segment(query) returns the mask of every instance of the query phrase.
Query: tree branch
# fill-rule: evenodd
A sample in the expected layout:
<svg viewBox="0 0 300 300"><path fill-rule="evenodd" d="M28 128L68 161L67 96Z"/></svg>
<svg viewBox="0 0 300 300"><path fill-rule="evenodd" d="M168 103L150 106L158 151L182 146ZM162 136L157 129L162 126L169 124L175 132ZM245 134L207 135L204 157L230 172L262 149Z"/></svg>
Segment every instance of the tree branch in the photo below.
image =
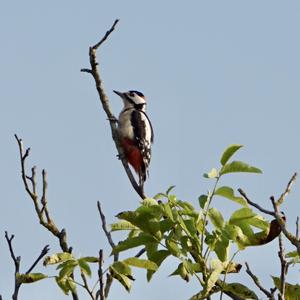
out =
<svg viewBox="0 0 300 300"><path fill-rule="evenodd" d="M297 173L295 172L289 181L285 190L281 195L277 201L276 202L277 206L280 206L284 201L286 197L287 197L291 190L291 188L297 177Z"/></svg>
<svg viewBox="0 0 300 300"><path fill-rule="evenodd" d="M281 265L280 285L280 289L279 298L282 300L286 299L285 298L285 294L286 278L287 273L288 269L288 265L286 260L285 257L284 248L283 244L282 237L283 236L279 235L279 250L278 255L280 259Z"/></svg>
<svg viewBox="0 0 300 300"><path fill-rule="evenodd" d="M115 247L115 243L113 241L111 234L108 230L106 224L106 219L104 214L102 210L100 202L98 200L97 205L98 209L101 220L103 230L112 249L116 248ZM107 298L113 279L113 277L109 274L107 274L106 287L105 285L104 294L104 299ZM114 253L113 255L114 259L113 258L114 262L118 261L119 257L119 255L118 253Z"/></svg>
<svg viewBox="0 0 300 300"><path fill-rule="evenodd" d="M92 291L91 290L88 285L88 283L85 275L83 275L85 274L81 272L81 277L83 281L84 285L83 283L83 288L87 291L89 295L92 300L95 300L95 298Z"/></svg>
<svg viewBox="0 0 300 300"><path fill-rule="evenodd" d="M15 271L14 276L15 282L14 291L12 297L13 300L17 300L18 298L18 294L21 284L17 279L17 274L19 274L20 270L20 268L21 256L16 256L13 249L12 242L14 235L11 235L9 238L7 231L5 231L5 238L7 242L9 248L10 254L15 266Z"/></svg>
<svg viewBox="0 0 300 300"><path fill-rule="evenodd" d="M276 202L274 196L271 196L270 199L272 203L273 209L273 211L270 211L263 208L256 203L252 202L247 196L245 192L240 188L238 190L240 194L244 197L248 204L256 208L260 211L266 214L274 216L280 226L283 233L286 237L296 248L299 256L300 256L300 241L298 237L297 236L297 231L295 236L292 233L287 230L286 225L285 218L283 218L281 213L279 211L279 207L284 201L287 195L290 193L292 184L296 179L297 173L294 173L290 180L289 181L285 190L281 195L277 201Z"/></svg>
<svg viewBox="0 0 300 300"><path fill-rule="evenodd" d="M50 216L47 203L47 195L46 195L48 183L47 182L47 175L45 170L42 170L42 195L40 199L37 193L36 172L36 167L31 168L31 176L26 174L26 169L25 164L30 152L30 148L26 149L24 154L23 141L15 134L16 139L18 144L20 157L21 167L21 171L22 179L25 189L27 193L33 201L34 207L39 220L40 224L53 234L54 236L58 238L60 246L63 252L71 253L73 248L68 246L67 241L66 233L65 229L59 230L58 228ZM76 293L72 292L73 300L78 300L78 297ZM29 183L32 185L30 189Z"/></svg>
<svg viewBox="0 0 300 300"><path fill-rule="evenodd" d="M263 287L260 283L258 277L251 272L253 271L251 271L248 263L247 262L245 263L246 267L246 273L250 276L257 287L270 299L275 300L274 294L275 290L272 290L272 292L270 292Z"/></svg>
<svg viewBox="0 0 300 300"><path fill-rule="evenodd" d="M19 290L22 284L18 279L18 275L20 272L21 256L16 256L13 249L12 242L14 235L9 236L6 230L5 232L5 238L7 242L11 256L15 266L15 271L14 275L15 283L14 291L12 297L13 300L17 300L18 296ZM46 245L42 250L40 255L39 256L25 274L29 274L35 267L42 258L48 253L49 249L49 245ZM2 299L0 296L0 300Z"/></svg>
<svg viewBox="0 0 300 300"><path fill-rule="evenodd" d="M99 254L99 266L98 270L99 286L99 291L98 295L100 298L100 300L105 300L104 290L103 273L103 249L100 249Z"/></svg>
<svg viewBox="0 0 300 300"><path fill-rule="evenodd" d="M263 208L259 205L256 203L251 201L246 194L240 187L238 190L238 191L241 195L247 202L250 206L252 206L256 208L260 211L264 213L275 217L275 213L271 211L267 210Z"/></svg>
<svg viewBox="0 0 300 300"><path fill-rule="evenodd" d="M274 197L272 196L271 195L270 199L272 203L274 209L275 217L281 227L283 233L286 237L296 248L299 256L300 256L300 242L298 238L290 232L288 231L286 227L286 223L282 217L280 213Z"/></svg>
<svg viewBox="0 0 300 300"><path fill-rule="evenodd" d="M89 56L91 69L86 69L88 68L81 69L81 72L85 72L91 74L95 81L96 87L100 100L102 104L102 107L105 112L110 123L111 133L120 159L133 188L142 199L145 199L146 197L143 190L143 186L138 184L134 177L126 159L125 158L122 147L119 140L118 133L116 118L113 114L110 108L109 100L106 94L104 89L103 82L100 76L99 65L97 61L96 52L99 47L106 41L109 36L114 30L119 21L120 20L116 19L111 27L99 42L89 48Z"/></svg>
<svg viewBox="0 0 300 300"><path fill-rule="evenodd" d="M39 262L49 251L50 250L49 245L46 245L42 250L40 254L33 264L32 265L26 272L26 274L29 274L35 267Z"/></svg>

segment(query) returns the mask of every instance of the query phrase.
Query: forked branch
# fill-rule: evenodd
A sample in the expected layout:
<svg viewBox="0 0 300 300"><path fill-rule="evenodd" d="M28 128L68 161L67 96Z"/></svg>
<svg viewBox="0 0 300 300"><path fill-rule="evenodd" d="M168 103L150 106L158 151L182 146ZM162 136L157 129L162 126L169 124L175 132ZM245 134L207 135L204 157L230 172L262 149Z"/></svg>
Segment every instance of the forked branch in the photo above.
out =
<svg viewBox="0 0 300 300"><path fill-rule="evenodd" d="M21 256L16 256L14 252L12 243L14 236L14 235L9 236L6 230L5 233L5 238L7 242L9 248L10 254L15 266L15 270L14 277L15 282L14 291L12 297L13 300L17 300L18 298L19 290L22 284L18 279L18 276L20 272L21 258ZM49 251L49 245L46 245L42 250L39 256L38 257L29 268L26 272L25 274L29 274L41 260ZM1 296L0 299L2 299Z"/></svg>
<svg viewBox="0 0 300 300"><path fill-rule="evenodd" d="M54 236L58 238L60 246L63 252L72 252L72 247L69 247L67 243L67 237L65 229L59 230L50 215L47 202L47 174L45 170L42 171L42 194L40 198L37 192L36 173L36 168L34 167L31 168L31 175L26 174L26 160L29 156L30 148L28 148L24 151L23 140L16 135L15 136L18 144L20 157L21 166L21 170L22 180L26 191L32 200L34 205L35 210L41 225L51 232ZM74 292L72 292L72 296L74 300L78 300L78 295Z"/></svg>

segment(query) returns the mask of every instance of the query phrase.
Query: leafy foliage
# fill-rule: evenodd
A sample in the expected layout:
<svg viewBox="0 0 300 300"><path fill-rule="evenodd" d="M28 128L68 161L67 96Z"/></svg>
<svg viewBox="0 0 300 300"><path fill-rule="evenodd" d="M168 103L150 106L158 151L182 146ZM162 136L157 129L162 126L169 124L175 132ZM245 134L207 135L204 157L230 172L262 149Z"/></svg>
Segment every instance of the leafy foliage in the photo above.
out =
<svg viewBox="0 0 300 300"><path fill-rule="evenodd" d="M117 264L117 270L115 262L111 267L110 273L129 291L133 277L131 267L141 267L147 269L147 279L150 280L167 258L174 257L179 261L177 266L170 276L178 276L187 282L193 277L198 277L203 290L190 299L203 299L212 294L222 291L241 297L246 296L250 299L258 299L254 292L239 283L227 283L221 280L223 274L240 272L241 265L230 260L230 247L235 244L238 249L243 250L250 246L261 245L269 233L269 223L261 216L251 210L244 199L235 195L233 189L228 186L218 187L219 180L223 175L236 172L261 173L261 170L241 161L229 161L233 156L243 145L231 145L224 151L220 160L221 166L218 171L215 167L209 172L204 174L204 177L215 181L214 189L206 194L199 197L199 208L195 208L191 203L179 199L172 193L174 186L170 187L165 193L159 193L155 197L143 200L141 204L136 210L123 212L117 215L119 221L111 225L112 231L119 230L129 231L127 238L122 241L113 249L113 253L118 253L137 248L145 248L146 259L141 260L133 257L128 258ZM227 221L215 207L211 207L212 200L215 195L236 203L241 207L232 213L231 217Z"/></svg>
<svg viewBox="0 0 300 300"><path fill-rule="evenodd" d="M149 282L166 260L172 258L176 260L177 264L170 276L176 276L187 282L196 277L201 286L198 293L192 296L190 300L206 299L213 294L224 293L234 299L259 299L255 292L236 280L232 282L227 282L227 275L232 274L230 278L241 271L242 265L236 261L236 254L252 246L260 246L270 242L280 234L281 228L276 219L269 222L251 209L245 199L236 195L232 187L219 185L221 178L227 174L241 172L261 174L261 170L242 161L229 161L243 145L233 144L226 149L221 156L220 161L221 165L219 169L213 167L210 172L203 174L204 178L214 181L213 189L205 194L200 195L198 199L199 207L195 207L191 203L178 199L176 195L172 193L175 186L168 188L166 192L159 193L152 198L145 198L135 210L122 212L117 215L117 221L111 225L111 232L122 231L127 233L126 237L113 247L111 255L125 253L129 250L136 250L137 254L121 260L115 260L104 272L108 272L108 277L116 279L129 293L134 280L133 268L143 268L146 272L146 277ZM76 258L70 253L63 252L54 254L44 259L44 266L56 265L58 273L55 277L56 283L66 295L76 291L77 283L73 278L76 270L83 278L92 276L91 264L95 263L99 264L99 258L91 256ZM217 208L212 206L212 202L216 195L224 201L232 201L238 206L227 219L223 215ZM17 274L18 283L29 283L50 277L41 273ZM285 291L285 299L300 299L300 286L287 283ZM289 264L295 264L300 262L297 250L285 254ZM279 291L281 283L279 277L273 277L274 285Z"/></svg>

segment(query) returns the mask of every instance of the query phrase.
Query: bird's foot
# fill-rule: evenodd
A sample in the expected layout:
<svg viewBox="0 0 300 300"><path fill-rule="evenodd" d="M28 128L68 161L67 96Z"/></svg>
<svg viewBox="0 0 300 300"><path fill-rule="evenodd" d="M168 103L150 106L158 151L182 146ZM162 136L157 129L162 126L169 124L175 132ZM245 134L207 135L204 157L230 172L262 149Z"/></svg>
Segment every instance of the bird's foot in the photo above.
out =
<svg viewBox="0 0 300 300"><path fill-rule="evenodd" d="M118 119L115 117L113 116L106 119L109 120L109 121L114 123L118 123Z"/></svg>

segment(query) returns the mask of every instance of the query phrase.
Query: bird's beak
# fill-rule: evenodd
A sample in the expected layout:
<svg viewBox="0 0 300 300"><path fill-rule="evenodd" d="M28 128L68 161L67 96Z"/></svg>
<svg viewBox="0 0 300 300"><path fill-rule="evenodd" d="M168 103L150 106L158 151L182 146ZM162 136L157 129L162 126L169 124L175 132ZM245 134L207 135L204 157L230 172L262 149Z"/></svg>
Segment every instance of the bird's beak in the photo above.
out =
<svg viewBox="0 0 300 300"><path fill-rule="evenodd" d="M123 95L123 93L115 90L112 91L118 95L118 96L122 97Z"/></svg>

